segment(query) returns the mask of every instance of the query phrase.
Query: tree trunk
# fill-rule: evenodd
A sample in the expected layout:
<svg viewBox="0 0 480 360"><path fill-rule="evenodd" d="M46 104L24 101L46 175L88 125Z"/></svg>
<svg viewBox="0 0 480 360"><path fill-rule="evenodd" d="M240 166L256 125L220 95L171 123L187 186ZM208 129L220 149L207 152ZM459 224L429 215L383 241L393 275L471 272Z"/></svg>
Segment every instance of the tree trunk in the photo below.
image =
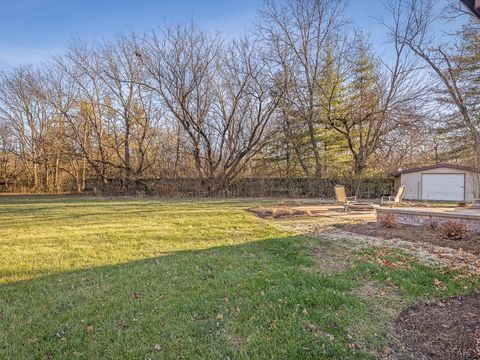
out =
<svg viewBox="0 0 480 360"><path fill-rule="evenodd" d="M130 123L128 119L128 116L129 115L125 114L126 118L125 125L125 141L124 154L125 174L125 178L124 187L126 191L128 191L131 179L131 174L130 153Z"/></svg>
<svg viewBox="0 0 480 360"><path fill-rule="evenodd" d="M318 150L317 139L316 141L315 134L315 130L311 119L308 123L310 142L314 156L315 162L315 176L317 180L320 180L322 175L321 168L321 163L320 154Z"/></svg>

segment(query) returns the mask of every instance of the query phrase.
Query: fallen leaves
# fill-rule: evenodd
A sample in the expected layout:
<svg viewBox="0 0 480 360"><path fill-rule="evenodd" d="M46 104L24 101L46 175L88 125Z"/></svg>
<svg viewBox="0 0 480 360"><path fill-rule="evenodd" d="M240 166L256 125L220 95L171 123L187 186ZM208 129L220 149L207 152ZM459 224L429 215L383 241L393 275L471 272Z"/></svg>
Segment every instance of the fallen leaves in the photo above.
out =
<svg viewBox="0 0 480 360"><path fill-rule="evenodd" d="M438 289L443 289L444 287L444 285L442 281L438 279L435 278L433 281L434 285L438 291Z"/></svg>
<svg viewBox="0 0 480 360"><path fill-rule="evenodd" d="M321 327L310 322L307 322L306 327L306 329L310 332L314 333L316 337L323 337L330 341L334 341L335 339L335 337L331 334L324 331L320 328Z"/></svg>
<svg viewBox="0 0 480 360"><path fill-rule="evenodd" d="M392 262L386 259L377 259L377 263L381 266L385 266L394 269L398 267L398 264Z"/></svg>
<svg viewBox="0 0 480 360"><path fill-rule="evenodd" d="M480 276L480 259L478 255L467 251L463 248L457 249L437 245L433 243L418 241L409 241L398 238L389 238L383 239L378 237L361 235L350 232L334 229L330 229L319 232L315 232L314 236L320 236L329 240L342 240L348 238L354 241L356 249L361 250L372 247L376 249L375 254L363 254L363 260L377 263L376 258L384 259L386 257L394 256L400 251L413 257L408 259L404 266L394 261L399 267L409 269L415 261L417 262L429 265L435 265L450 270L455 270L460 271L466 274L471 274L476 276Z"/></svg>

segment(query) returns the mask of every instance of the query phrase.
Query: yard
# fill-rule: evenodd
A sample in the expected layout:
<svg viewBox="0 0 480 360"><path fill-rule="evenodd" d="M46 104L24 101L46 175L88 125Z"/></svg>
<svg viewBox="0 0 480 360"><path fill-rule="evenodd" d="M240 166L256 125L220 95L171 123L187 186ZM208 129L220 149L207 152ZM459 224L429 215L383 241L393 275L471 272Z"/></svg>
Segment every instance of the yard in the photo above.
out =
<svg viewBox="0 0 480 360"><path fill-rule="evenodd" d="M373 244L360 246L346 233L330 237L328 228L333 219L315 218L314 225L326 228L316 234L303 230L312 225L312 220L278 220L259 217L245 209L270 204L272 200L214 200L107 199L67 196L1 196L0 201L0 359L310 359L327 358L338 359L409 358L394 321L402 310L419 301L472 293L480 289L479 275L424 262L407 251Z"/></svg>

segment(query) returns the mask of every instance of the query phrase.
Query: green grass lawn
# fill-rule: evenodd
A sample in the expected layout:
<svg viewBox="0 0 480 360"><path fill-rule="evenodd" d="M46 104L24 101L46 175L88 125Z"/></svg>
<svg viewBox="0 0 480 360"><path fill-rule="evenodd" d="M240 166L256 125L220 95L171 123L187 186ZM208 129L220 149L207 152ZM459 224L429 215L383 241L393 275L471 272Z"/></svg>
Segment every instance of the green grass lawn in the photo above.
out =
<svg viewBox="0 0 480 360"><path fill-rule="evenodd" d="M469 292L479 288L478 279L427 267L404 255L369 251L351 254L352 265L336 272L320 271L314 255L319 246L335 253L335 245L321 239L295 235L278 230L272 222L260 219L243 210L255 203L236 200L157 200L101 199L70 197L5 197L0 197L0 359L369 359L380 349L389 346L388 312L403 303L422 298ZM358 295L366 280L381 288L393 286L396 292L378 299ZM409 265L387 268L370 259L375 257Z"/></svg>

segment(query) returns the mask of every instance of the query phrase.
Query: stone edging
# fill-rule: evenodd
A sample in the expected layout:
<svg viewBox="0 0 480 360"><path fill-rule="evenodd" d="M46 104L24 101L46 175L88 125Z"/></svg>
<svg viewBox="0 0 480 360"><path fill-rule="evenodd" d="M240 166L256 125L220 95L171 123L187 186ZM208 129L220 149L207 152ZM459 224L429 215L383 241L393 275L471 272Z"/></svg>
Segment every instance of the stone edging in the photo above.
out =
<svg viewBox="0 0 480 360"><path fill-rule="evenodd" d="M377 212L387 212L403 214L411 215L424 216L444 217L453 218L461 218L465 219L466 218L474 220L480 220L480 214L474 214L460 213L456 214L451 212L446 213L442 212L428 211L420 210L416 210L397 208L377 208Z"/></svg>

